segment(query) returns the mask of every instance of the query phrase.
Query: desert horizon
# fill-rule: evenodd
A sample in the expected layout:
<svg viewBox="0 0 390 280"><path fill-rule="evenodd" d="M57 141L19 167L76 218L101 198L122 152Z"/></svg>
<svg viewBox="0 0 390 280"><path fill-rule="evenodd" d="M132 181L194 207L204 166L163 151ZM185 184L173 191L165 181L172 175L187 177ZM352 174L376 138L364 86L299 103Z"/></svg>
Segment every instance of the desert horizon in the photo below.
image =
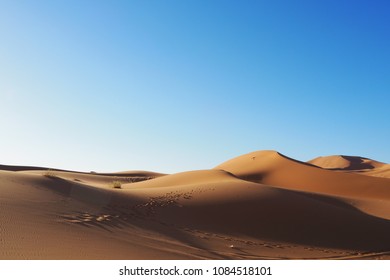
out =
<svg viewBox="0 0 390 280"><path fill-rule="evenodd" d="M239 156L210 169L165 174L148 171L125 171L113 173L80 172L38 167L0 165L0 222L1 228L0 259L232 259L390 259L390 164L358 156L337 155L320 157L304 162L271 150L262 150Z"/></svg>

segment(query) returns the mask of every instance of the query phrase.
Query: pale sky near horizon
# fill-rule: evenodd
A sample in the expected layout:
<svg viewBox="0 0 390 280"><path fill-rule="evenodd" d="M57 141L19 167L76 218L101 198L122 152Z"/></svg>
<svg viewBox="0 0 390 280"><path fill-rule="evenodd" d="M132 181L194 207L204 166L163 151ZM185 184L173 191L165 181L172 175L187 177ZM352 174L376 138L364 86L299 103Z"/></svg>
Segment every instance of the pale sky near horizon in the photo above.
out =
<svg viewBox="0 0 390 280"><path fill-rule="evenodd" d="M338 154L363 156L390 163L390 101L390 1L347 1L343 0L311 1L230 1L214 0L118 1L44 1L0 0L0 164L41 166L86 171L146 170L171 173L189 170L211 168L233 157L256 150L272 149L304 162L318 156Z"/></svg>

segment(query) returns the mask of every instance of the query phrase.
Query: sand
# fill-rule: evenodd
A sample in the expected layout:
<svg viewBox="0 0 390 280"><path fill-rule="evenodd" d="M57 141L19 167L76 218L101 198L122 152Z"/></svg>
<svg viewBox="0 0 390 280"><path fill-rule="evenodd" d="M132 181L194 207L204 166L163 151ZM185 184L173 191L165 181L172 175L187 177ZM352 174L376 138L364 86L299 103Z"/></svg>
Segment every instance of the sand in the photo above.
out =
<svg viewBox="0 0 390 280"><path fill-rule="evenodd" d="M258 151L232 159L212 169L192 171L168 175L154 172L138 171L111 173L87 173L45 168L0 165L0 259L341 259L390 259L390 169L388 164L360 157L338 156L321 157L307 162L296 161L275 151Z"/></svg>

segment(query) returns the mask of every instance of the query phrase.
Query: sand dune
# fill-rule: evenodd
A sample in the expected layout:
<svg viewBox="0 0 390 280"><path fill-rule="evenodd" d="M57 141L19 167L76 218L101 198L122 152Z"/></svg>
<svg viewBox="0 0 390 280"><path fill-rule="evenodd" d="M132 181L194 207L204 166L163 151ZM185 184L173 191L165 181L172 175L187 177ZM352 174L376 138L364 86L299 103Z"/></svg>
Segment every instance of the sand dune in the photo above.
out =
<svg viewBox="0 0 390 280"><path fill-rule="evenodd" d="M366 158L355 156L336 155L334 156L318 157L314 159L309 161L309 163L323 168L337 170L359 170L372 169L381 167L386 164Z"/></svg>
<svg viewBox="0 0 390 280"><path fill-rule="evenodd" d="M185 172L169 175L151 172L137 171L114 173L86 173L40 168L0 166L0 259L241 259L328 258L332 259L371 258L390 258L390 179L354 174L352 170L360 170L353 158L343 157L320 158L307 163L294 160L274 151L259 151L232 159L212 169ZM380 170L388 165L362 158L361 167L372 170Z"/></svg>
<svg viewBox="0 0 390 280"><path fill-rule="evenodd" d="M336 156L319 157L307 162L312 164L325 169L341 171L346 172L357 173L365 175L390 178L390 165L367 158L360 157L354 156L345 156L340 155Z"/></svg>
<svg viewBox="0 0 390 280"><path fill-rule="evenodd" d="M355 198L365 198L390 199L389 184L389 180L384 178L378 178L363 176L355 174L336 172L320 168L309 163L301 162L287 157L275 151L261 151L244 155L228 161L216 167L215 169L221 169L230 172L242 179L254 182L260 183L292 189L317 193Z"/></svg>

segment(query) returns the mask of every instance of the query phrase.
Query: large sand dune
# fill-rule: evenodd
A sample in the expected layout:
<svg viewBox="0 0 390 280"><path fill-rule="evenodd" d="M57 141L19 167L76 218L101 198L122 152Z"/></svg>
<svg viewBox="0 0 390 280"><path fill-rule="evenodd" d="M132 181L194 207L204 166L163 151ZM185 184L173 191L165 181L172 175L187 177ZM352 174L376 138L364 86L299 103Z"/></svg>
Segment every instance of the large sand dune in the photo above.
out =
<svg viewBox="0 0 390 280"><path fill-rule="evenodd" d="M390 258L390 179L378 175L365 173L386 169L388 165L364 158L340 156L318 158L307 163L294 160L274 151L259 151L235 158L209 170L192 171L168 175L154 172L134 171L114 173L87 173L31 167L0 166L0 259L242 259L327 258L334 259L367 258Z"/></svg>

